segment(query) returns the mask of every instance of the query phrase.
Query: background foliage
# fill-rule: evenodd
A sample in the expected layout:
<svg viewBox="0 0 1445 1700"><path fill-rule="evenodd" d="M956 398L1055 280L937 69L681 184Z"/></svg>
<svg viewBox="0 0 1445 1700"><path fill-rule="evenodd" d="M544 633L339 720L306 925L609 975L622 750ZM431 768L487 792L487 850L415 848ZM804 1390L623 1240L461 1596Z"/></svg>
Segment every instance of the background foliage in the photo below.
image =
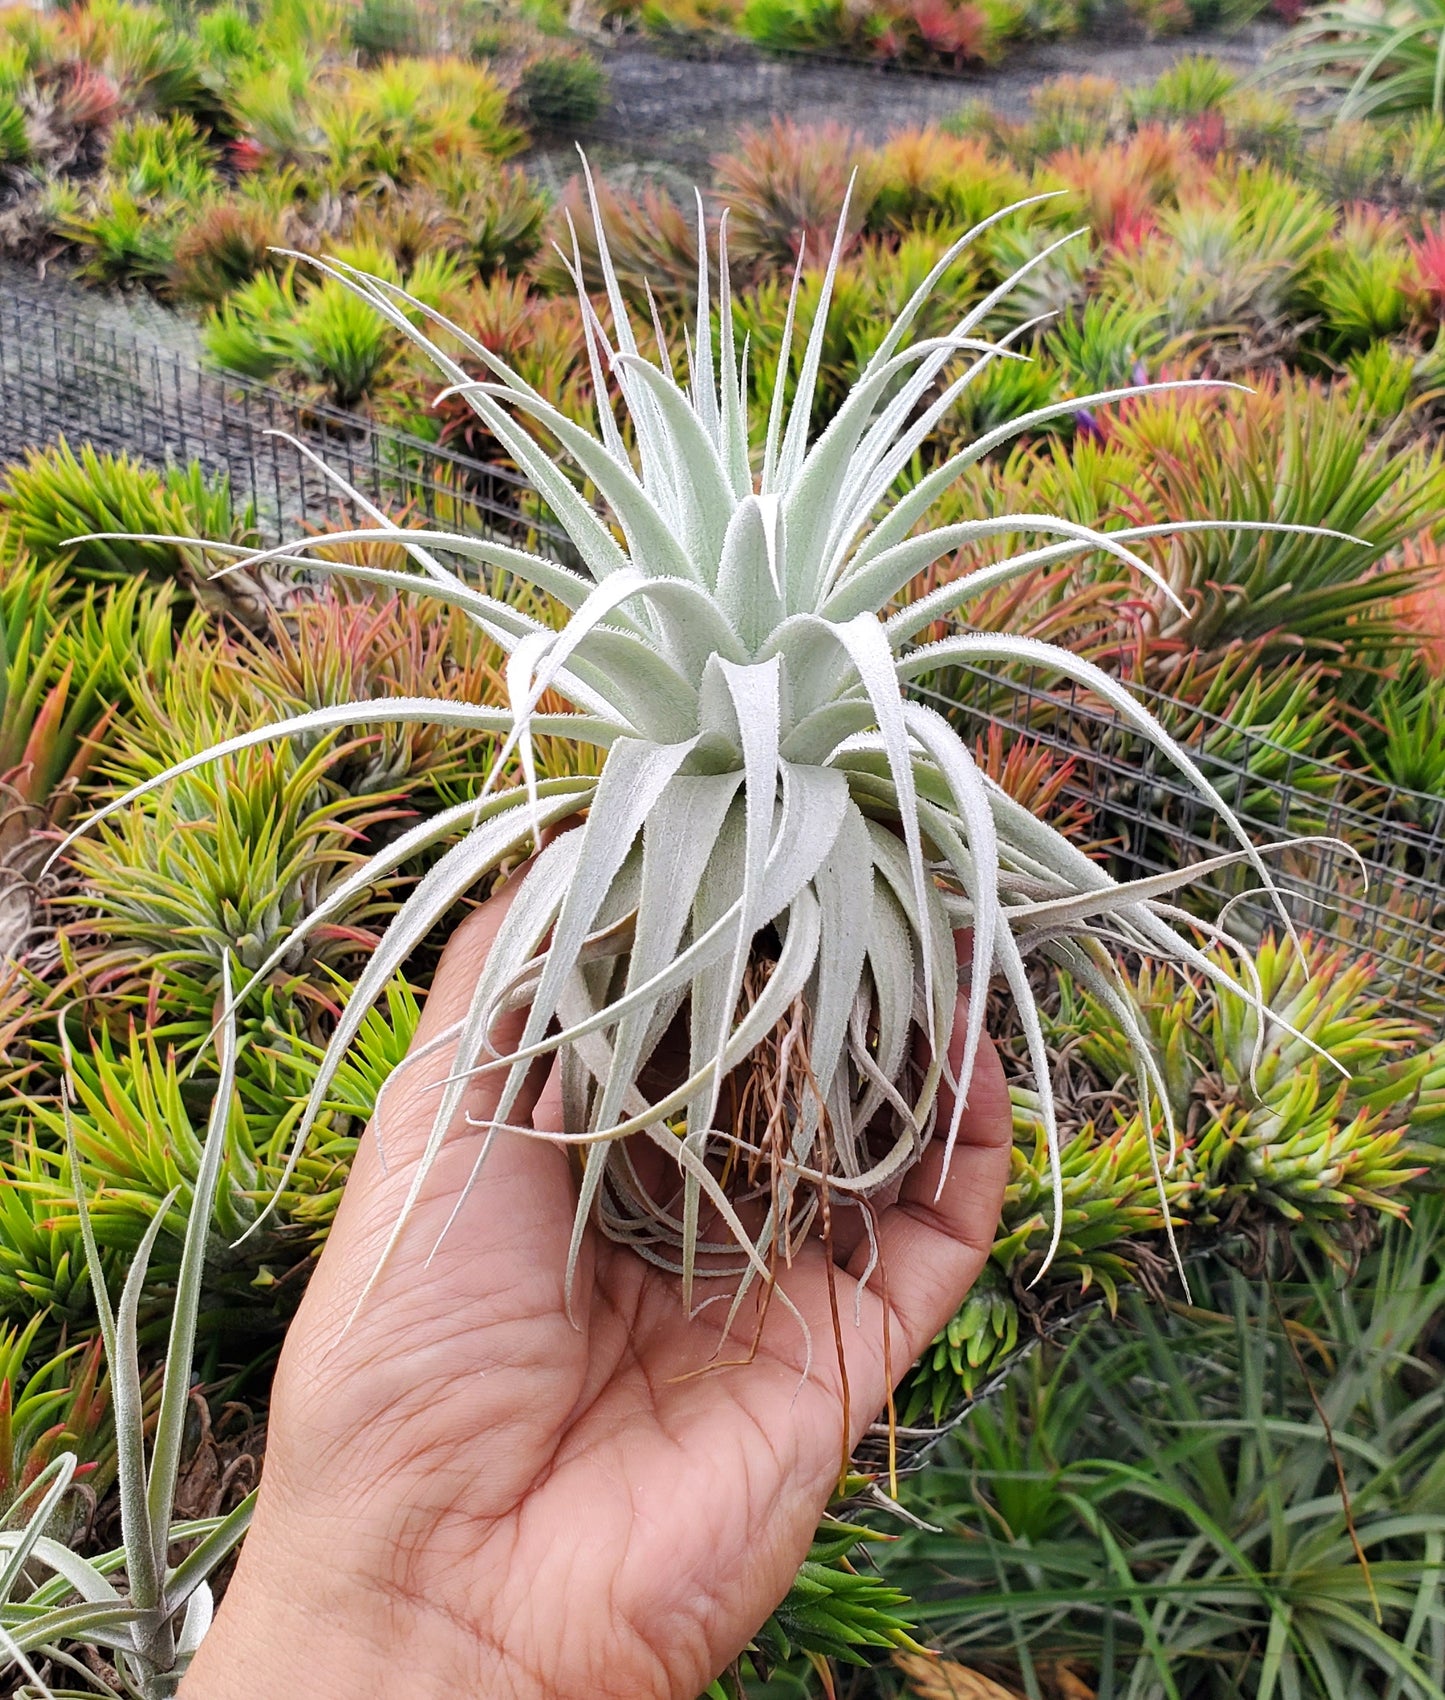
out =
<svg viewBox="0 0 1445 1700"><path fill-rule="evenodd" d="M935 1422L1031 1353L904 1496L932 1524L887 1545L828 1530L789 1602L760 1637L746 1680L780 1694L865 1657L853 1692L947 1694L951 1667L1033 1697L1441 1693L1440 1209L1427 1197L1395 1225L1434 1167L1445 1092L1439 1007L1396 1008L1389 966L1312 943L1305 966L1266 941L1261 965L1292 1020L1352 1067L1346 1082L1272 1031L1253 1091L1242 1012L1137 970L1186 1143L1167 1195L1193 1260L1194 1303L1158 1303L1162 1222L1135 1085L1079 989L1060 981L1047 1007L1067 1130L1065 1252L1044 1285L1030 1287L1046 1238L1047 1172L1035 1104L1016 1089L1014 1177L988 1275L901 1391L904 1424ZM1327 62L1354 105L1332 124L1200 57L1135 90L1093 77L1046 85L1017 124L977 107L879 144L784 123L738 137L715 162L706 220L730 206L736 330L750 339L755 407L778 366L788 274L801 261L803 328L817 307L820 259L857 170L820 388L821 419L953 233L1033 193L1058 193L999 224L947 276L924 334L944 329L1026 258L1037 262L1008 307L1029 360L996 364L945 426L931 454L1021 413L1141 376L1214 376L1250 390L1061 413L951 491L945 519L1040 509L1112 528L1185 513L1317 523L1363 541L1180 537L1152 556L1186 611L1100 567L1039 570L982 608L980 623L1066 640L1136 685L1168 691L1173 734L1241 767L1240 800L1265 797L1321 759L1349 769L1383 825L1425 819L1445 788L1445 613L1439 399L1445 388L1445 136L1435 91L1381 60L1358 14L1319 16L1285 79ZM62 1023L74 1054L76 1157L112 1278L160 1215L139 1327L154 1348L172 1297L217 1069L206 1047L225 955L243 978L303 914L407 821L470 796L491 751L443 730L329 738L192 777L43 868L57 830L105 796L252 719L376 692L495 697L502 660L456 620L419 621L395 600L279 581L240 609L199 550L67 540L92 529L252 537L257 519L199 467L153 468L74 444L40 451L4 472L0 522L0 1497L34 1478L61 1444L77 1451L103 1501L115 1466L60 1096ZM0 11L0 237L15 254L63 260L96 286L145 288L195 318L214 363L492 458L502 451L455 398L433 408L404 340L280 246L334 254L390 277L500 352L569 414L592 402L564 265L581 185L548 196L522 165L529 132L591 123L602 95L592 56L543 11L530 18L288 1L175 15L124 0L54 12ZM275 1216L235 1248L270 1192L334 1017L414 866L406 865L308 940L248 1003L200 1312L199 1370L211 1387L263 1407L268 1364L326 1230L380 1081L408 1044L437 940L369 1021ZM738 14L643 7L618 25L717 29L886 57L985 58L1013 33L1068 27L1063 10L916 6L878 12L755 0ZM691 306L699 240L690 209L632 178L601 186L626 295L671 325ZM978 759L1014 795L1093 835L1058 750L982 738ZM907 1623L952 1666L907 1651ZM582 273L600 282L579 220Z"/></svg>

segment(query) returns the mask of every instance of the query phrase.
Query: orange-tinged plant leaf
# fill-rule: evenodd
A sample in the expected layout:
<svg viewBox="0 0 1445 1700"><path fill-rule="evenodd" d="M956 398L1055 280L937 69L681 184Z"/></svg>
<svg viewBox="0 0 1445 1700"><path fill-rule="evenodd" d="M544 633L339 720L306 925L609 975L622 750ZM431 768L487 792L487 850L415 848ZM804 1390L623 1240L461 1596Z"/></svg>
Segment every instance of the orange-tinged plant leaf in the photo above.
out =
<svg viewBox="0 0 1445 1700"><path fill-rule="evenodd" d="M919 1700L1020 1700L1018 1693L971 1668L934 1655L923 1655L899 1651L892 1660L907 1680L909 1693Z"/></svg>
<svg viewBox="0 0 1445 1700"><path fill-rule="evenodd" d="M1407 569L1418 569L1422 576L1417 586L1399 599L1397 611L1403 625L1420 638L1419 654L1431 673L1438 677L1445 676L1445 556L1438 541L1426 534L1405 541L1399 552L1399 565Z"/></svg>

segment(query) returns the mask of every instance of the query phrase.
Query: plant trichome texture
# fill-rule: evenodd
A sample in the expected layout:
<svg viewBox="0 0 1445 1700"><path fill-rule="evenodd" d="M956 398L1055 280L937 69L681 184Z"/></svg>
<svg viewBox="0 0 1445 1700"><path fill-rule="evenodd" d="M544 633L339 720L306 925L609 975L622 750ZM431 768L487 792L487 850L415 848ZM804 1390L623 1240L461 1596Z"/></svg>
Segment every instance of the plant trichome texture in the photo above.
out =
<svg viewBox="0 0 1445 1700"><path fill-rule="evenodd" d="M505 706L398 697L318 709L235 736L170 770L173 775L263 741L367 724L439 723L496 734L496 758L474 797L421 822L337 886L297 929L310 932L416 854L451 841L400 908L337 1024L298 1133L304 1144L350 1043L408 954L457 901L538 844L462 1021L444 1037L455 1052L413 1196L481 1070L501 1079L495 1129L509 1126L537 1060L555 1058L581 1180L573 1258L587 1222L681 1275L687 1303L703 1275L749 1288L831 1207L857 1206L893 1183L933 1139L955 1144L994 975L1006 985L1027 1036L1058 1187L1057 1134L1043 1034L1026 963L1031 955L1067 969L1120 1024L1174 1143L1167 1096L1115 953L1122 947L1235 983L1168 902L1184 873L1123 885L983 774L955 730L908 687L944 666L1039 666L1075 681L1137 727L1193 782L1245 847L1233 853L1270 878L1232 813L1185 752L1099 667L1035 638L964 631L924 645L914 640L1010 577L1098 550L1172 594L1136 548L1143 539L1216 521L1099 531L1045 514L1011 514L924 529L934 501L975 461L1057 416L1138 392L1116 389L1021 414L904 478L973 383L1015 353L979 328L1047 250L971 308L947 336L906 341L931 292L992 218L950 246L909 301L824 429L810 428L838 251L835 245L808 335L794 348L791 310L762 443L748 440L748 347L733 336L724 220L714 279L702 234L696 322L676 362L660 325L633 327L593 202L606 309L578 290L597 407L595 432L574 424L498 357L391 283L338 264L322 266L428 353L556 514L584 571L496 539L399 528L363 501L371 526L273 550L272 556L459 607L508 651ZM558 735L605 751L599 774L539 778L533 738ZM313 545L379 541L406 548L415 573L311 557ZM970 1004L955 1068L946 1060L959 980L955 932L971 930ZM550 624L495 594L488 572L527 582L566 613ZM959 570L912 603L900 600L921 573L957 557ZM969 551L996 538L1016 540L1008 558L968 567ZM499 1017L526 1008L520 1045L496 1042ZM676 1179L660 1186L638 1143L660 1146ZM538 438L547 435L595 494L595 505ZM1257 1004L1257 980L1244 957L1242 994ZM571 713L544 712L548 692L571 703ZM264 558L232 545L238 564Z"/></svg>

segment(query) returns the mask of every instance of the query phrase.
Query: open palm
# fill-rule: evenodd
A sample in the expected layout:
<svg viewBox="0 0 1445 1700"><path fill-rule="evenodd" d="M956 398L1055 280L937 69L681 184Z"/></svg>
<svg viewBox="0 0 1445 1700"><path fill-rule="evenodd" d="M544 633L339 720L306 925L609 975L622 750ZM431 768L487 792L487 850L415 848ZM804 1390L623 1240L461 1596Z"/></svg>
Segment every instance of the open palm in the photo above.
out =
<svg viewBox="0 0 1445 1700"><path fill-rule="evenodd" d="M447 1062L443 1046L401 1075L357 1158L336 1224L281 1357L261 1502L235 1581L183 1689L183 1700L269 1700L269 1696L547 1697L551 1700L690 1700L736 1656L789 1586L840 1470L846 1423L850 1445L884 1405L888 1389L960 1303L991 1247L1009 1166L1010 1119L1002 1069L991 1047L981 1056L949 1178L937 1201L937 1146L878 1219L878 1243L887 1277L887 1325L877 1276L859 1293L866 1243L829 1279L822 1240L812 1240L779 1281L791 1303L768 1305L753 1353L753 1319L743 1319L719 1355L723 1306L686 1318L675 1278L595 1235L584 1247L569 1321L563 1286L576 1191L563 1148L517 1134L498 1136L479 1187L433 1251L476 1156L477 1131L459 1126L432 1171L396 1251L357 1311L405 1196ZM504 891L458 929L439 968L416 1044L445 1031L463 1012L509 895ZM560 1125L550 1083L530 1113L538 1129ZM469 1115L484 1120L496 1090L484 1080L473 1085ZM843 1366L834 1343L833 1300L842 1329Z"/></svg>

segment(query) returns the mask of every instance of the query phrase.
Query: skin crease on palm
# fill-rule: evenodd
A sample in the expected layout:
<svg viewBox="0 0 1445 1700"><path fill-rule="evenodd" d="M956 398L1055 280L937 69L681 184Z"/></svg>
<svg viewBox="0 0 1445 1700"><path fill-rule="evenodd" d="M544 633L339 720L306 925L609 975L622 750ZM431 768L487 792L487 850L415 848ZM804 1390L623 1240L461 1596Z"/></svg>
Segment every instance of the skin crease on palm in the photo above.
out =
<svg viewBox="0 0 1445 1700"><path fill-rule="evenodd" d="M427 1261L475 1158L478 1132L456 1128L391 1259L358 1311L356 1305L396 1220L448 1058L443 1047L400 1076L383 1104L380 1160L375 1127L363 1139L334 1228L280 1358L260 1503L233 1582L179 1695L186 1700L692 1700L737 1655L786 1591L839 1475L844 1405L822 1240L811 1240L779 1280L813 1335L812 1370L800 1324L774 1299L749 1363L705 1369L718 1344L719 1309L685 1317L676 1280L625 1248L590 1235L579 1268L572 1323L564 1305L564 1275L575 1193L565 1150L546 1140L502 1134L454 1227ZM876 1273L854 1308L867 1245L840 1256L835 1285L848 1375L850 1445L886 1404L888 1365L899 1375L956 1309L981 1270L994 1237L1009 1168L1010 1114L1001 1063L987 1044L980 1057L948 1178L936 1201L941 1140L877 1218L889 1300L888 1352ZM460 926L443 958L416 1037L418 1046L459 1019L517 879ZM561 1125L550 1080L530 1111L534 1128ZM484 1119L496 1087L475 1082L467 1114ZM755 1329L742 1320L723 1358L745 1358Z"/></svg>

